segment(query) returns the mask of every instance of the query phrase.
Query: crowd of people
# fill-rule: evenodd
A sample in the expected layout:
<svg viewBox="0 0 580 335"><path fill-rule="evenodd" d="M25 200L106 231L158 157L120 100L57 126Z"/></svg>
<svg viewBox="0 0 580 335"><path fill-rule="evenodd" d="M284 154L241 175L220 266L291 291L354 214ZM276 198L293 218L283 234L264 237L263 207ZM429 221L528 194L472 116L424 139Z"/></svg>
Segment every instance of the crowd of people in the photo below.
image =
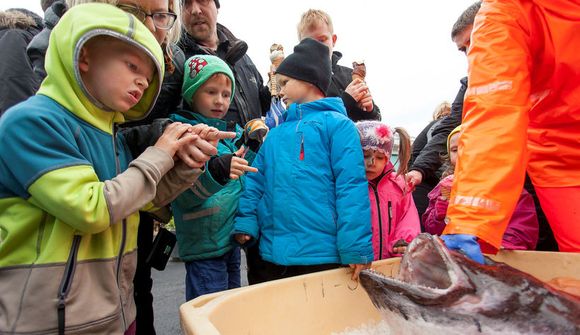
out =
<svg viewBox="0 0 580 335"><path fill-rule="evenodd" d="M274 97L247 53L247 44L218 22L219 0L43 0L44 21L31 12L17 9L0 12L0 48L2 52L0 102L0 320L1 333L103 333L154 334L151 269L154 222L175 222L179 253L186 270L186 299L240 286L240 252L245 250L250 284L342 267L351 267L353 280L374 261L404 255L407 246L421 231L441 236L449 248L460 250L475 261L483 262L483 253L500 249L580 251L577 200L580 188L574 175L580 162L574 134L579 123L578 80L579 56L567 48L577 42L578 16L555 20L553 12L580 13L578 6L569 3L488 0L474 3L461 14L452 29L451 39L469 58L469 71L453 104L441 103L431 121L413 143L404 128L388 126L365 81L353 76L353 69L337 64L343 55L333 49L337 39L330 16L322 10L308 9L299 20L297 46L269 75L276 81L285 111L273 127L264 123ZM390 159L396 146L397 162Z"/></svg>

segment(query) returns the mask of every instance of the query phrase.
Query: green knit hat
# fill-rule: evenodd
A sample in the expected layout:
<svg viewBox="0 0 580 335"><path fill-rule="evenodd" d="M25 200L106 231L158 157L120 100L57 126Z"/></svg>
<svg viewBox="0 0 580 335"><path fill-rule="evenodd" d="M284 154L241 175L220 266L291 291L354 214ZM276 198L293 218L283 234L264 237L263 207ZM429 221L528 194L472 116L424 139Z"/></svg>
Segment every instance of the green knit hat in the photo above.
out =
<svg viewBox="0 0 580 335"><path fill-rule="evenodd" d="M182 89L182 95L185 101L190 104L195 93L210 77L216 73L222 73L228 76L231 82L231 91L230 103L233 99L235 87L235 82L233 74L229 66L222 60L216 56L208 55L195 55L188 59L185 63L184 77Z"/></svg>

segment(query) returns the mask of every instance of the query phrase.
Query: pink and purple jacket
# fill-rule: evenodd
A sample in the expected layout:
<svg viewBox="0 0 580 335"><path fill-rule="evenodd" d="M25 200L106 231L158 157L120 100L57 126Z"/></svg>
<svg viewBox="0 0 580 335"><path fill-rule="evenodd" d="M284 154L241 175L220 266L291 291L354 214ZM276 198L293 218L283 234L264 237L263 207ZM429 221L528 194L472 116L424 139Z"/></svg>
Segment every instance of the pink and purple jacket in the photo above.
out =
<svg viewBox="0 0 580 335"><path fill-rule="evenodd" d="M369 181L369 194L371 205L372 239L375 260L401 256L392 252L394 243L402 239L408 243L420 233L420 225L418 213L413 200L411 192L405 192L405 182L402 176L397 177L395 172L393 172L393 165L389 162L381 176L373 181Z"/></svg>
<svg viewBox="0 0 580 335"><path fill-rule="evenodd" d="M524 189L523 189L513 214L502 239L502 248L509 250L534 250L538 241L539 231L539 226L532 196ZM446 226L445 219L448 200L441 199L441 182L428 194L429 201L429 205L422 217L425 231L433 235L440 235Z"/></svg>

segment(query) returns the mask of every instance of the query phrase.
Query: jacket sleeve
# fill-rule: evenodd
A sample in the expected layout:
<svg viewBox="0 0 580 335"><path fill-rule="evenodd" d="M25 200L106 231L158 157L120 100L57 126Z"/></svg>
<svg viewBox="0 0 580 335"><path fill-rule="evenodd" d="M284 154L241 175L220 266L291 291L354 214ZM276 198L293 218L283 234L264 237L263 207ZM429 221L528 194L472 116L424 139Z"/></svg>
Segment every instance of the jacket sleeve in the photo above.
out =
<svg viewBox="0 0 580 335"><path fill-rule="evenodd" d="M0 65L0 71L2 75L0 78L0 116L9 108L25 100L35 94L39 84L26 55L26 47L28 42L26 35L32 34L19 29L7 29L1 39L2 57L2 61Z"/></svg>
<svg viewBox="0 0 580 335"><path fill-rule="evenodd" d="M462 124L462 116L464 95L467 89L467 80L465 78L461 80L461 87L451 107L451 114L443 118L439 124L433 131L432 137L427 143L415 159L410 170L415 170L420 172L425 180L432 177L436 177L436 173L442 165L441 154L447 153L447 138L453 129Z"/></svg>
<svg viewBox="0 0 580 335"><path fill-rule="evenodd" d="M373 110L370 112L365 111L360 108L359 107L355 99L351 95L344 91L341 96L342 99L348 114L349 118L355 122L365 120L381 120L381 116L379 107L375 103L373 99Z"/></svg>
<svg viewBox="0 0 580 335"><path fill-rule="evenodd" d="M369 194L365 171L363 153L358 134L354 123L344 117L328 123L328 131L330 143L330 156L332 169L335 179L335 191L337 218L337 247L342 264L364 264L372 262L374 258L372 246L372 237Z"/></svg>
<svg viewBox="0 0 580 335"><path fill-rule="evenodd" d="M439 183L428 195L429 200L429 204L425 212L422 217L425 231L426 232L433 235L440 235L443 231L446 225L444 221L445 216L442 217L438 212L437 214L436 205L443 200L438 199L441 194L440 189Z"/></svg>
<svg viewBox="0 0 580 335"><path fill-rule="evenodd" d="M100 232L108 228L108 226L119 222L152 201L156 193L156 188L163 175L173 167L173 159L167 154L156 148L152 147L147 150L139 157L130 163L128 169L112 179L101 182L90 165L81 165L68 167L51 171L43 175L28 187L32 203L81 232L90 234Z"/></svg>
<svg viewBox="0 0 580 335"><path fill-rule="evenodd" d="M192 187L194 182L204 173L204 169L192 169L180 160L175 165L161 180L158 185L156 194L152 204L156 207L159 207L167 205L183 192Z"/></svg>
<svg viewBox="0 0 580 335"><path fill-rule="evenodd" d="M469 88L466 94L464 119L459 144L459 156L448 214L449 222L443 234L469 234L479 237L483 252L495 252L501 245L502 237L519 197L523 185L528 156L526 152L530 89L530 70L532 61L528 44L528 23L523 17L517 1L493 0L484 3L475 20L471 46L468 53L469 69Z"/></svg>
<svg viewBox="0 0 580 335"><path fill-rule="evenodd" d="M208 170L206 163L205 172L198 175L195 181L179 195L176 201L180 203L182 207L187 208L200 205L213 195L222 190L225 186L216 181Z"/></svg>
<svg viewBox="0 0 580 335"><path fill-rule="evenodd" d="M420 154L422 150L428 142L427 135L428 132L432 126L436 121L431 121L417 136L413 142L412 149L411 160L410 158L409 166L412 166L415 161Z"/></svg>
<svg viewBox="0 0 580 335"><path fill-rule="evenodd" d="M502 245L505 249L518 250L535 250L539 236L539 225L534 202L532 197L527 191L523 190L509 223L503 236Z"/></svg>
<svg viewBox="0 0 580 335"><path fill-rule="evenodd" d="M153 120L150 124L146 124L133 126L123 127L119 131L129 148L133 157L137 157L146 150L149 146L153 146L161 136L166 128L172 121L166 118L164 119L159 119Z"/></svg>
<svg viewBox="0 0 580 335"><path fill-rule="evenodd" d="M265 191L265 154L269 149L269 141L266 140L254 160L252 166L259 170L255 173L250 173L245 176L245 189L240 198L239 202L238 211L235 220L233 234L241 233L249 235L253 237L254 241L259 238L258 206L262 198Z"/></svg>
<svg viewBox="0 0 580 335"><path fill-rule="evenodd" d="M400 218L397 223L395 227L395 231L394 238L390 239L388 248L389 252L392 252L394 244L399 240L403 240L409 243L421 232L419 217L415 204L412 197L412 193L407 193L404 197L402 204L402 209Z"/></svg>
<svg viewBox="0 0 580 335"><path fill-rule="evenodd" d="M0 168L3 174L11 177L2 180L9 182L9 189L18 196L29 201L47 213L58 218L81 233L98 233L119 222L153 200L156 192L156 187L163 175L173 167L173 160L169 155L157 148L149 148L139 157L130 163L125 171L111 179L101 180L90 162L80 151L75 137L74 125L52 116L36 115L21 105L21 109L5 114L1 123L0 140L4 144L0 149Z"/></svg>

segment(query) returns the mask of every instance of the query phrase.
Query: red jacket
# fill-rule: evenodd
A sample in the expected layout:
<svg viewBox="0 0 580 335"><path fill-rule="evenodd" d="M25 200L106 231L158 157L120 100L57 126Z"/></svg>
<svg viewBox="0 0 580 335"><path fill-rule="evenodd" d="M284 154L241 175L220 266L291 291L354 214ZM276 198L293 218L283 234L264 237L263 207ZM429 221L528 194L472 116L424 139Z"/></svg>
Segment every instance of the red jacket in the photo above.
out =
<svg viewBox="0 0 580 335"><path fill-rule="evenodd" d="M485 0L475 20L468 56L469 66L469 87L465 97L463 128L459 143L459 158L455 175L456 181L451 194L451 203L447 213L449 221L444 234L470 234L479 237L484 251L494 251L501 246L502 237L519 197L527 169L535 185L542 187L565 187L580 185L580 144L578 138L580 131L580 53L577 49L580 44L580 2L563 0Z"/></svg>
<svg viewBox="0 0 580 335"><path fill-rule="evenodd" d="M420 225L418 213L413 200L410 190L405 190L405 182L403 176L397 176L393 169L393 165L388 163L382 176L378 178L378 182L374 181L369 181L369 194L371 205L372 239L374 255L375 260L401 256L392 252L393 246L397 241L402 240L409 242L420 233Z"/></svg>

